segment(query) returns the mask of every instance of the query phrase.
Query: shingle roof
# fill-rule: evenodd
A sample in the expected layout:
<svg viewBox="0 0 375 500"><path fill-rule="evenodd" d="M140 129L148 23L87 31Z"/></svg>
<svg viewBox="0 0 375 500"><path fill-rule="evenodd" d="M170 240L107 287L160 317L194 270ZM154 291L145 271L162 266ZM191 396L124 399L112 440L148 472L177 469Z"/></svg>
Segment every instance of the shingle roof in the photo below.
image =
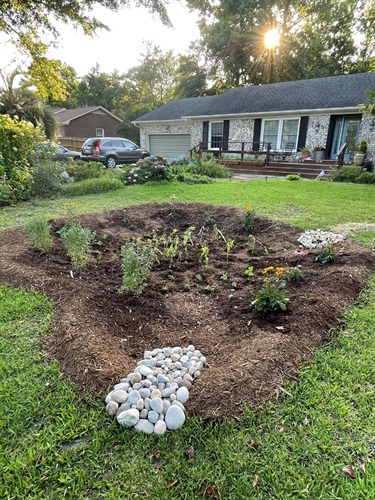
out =
<svg viewBox="0 0 375 500"><path fill-rule="evenodd" d="M294 111L342 108L357 108L359 103L364 103L367 99L366 90L375 90L375 72L367 73L344 75L314 79L267 84L255 86L242 87L230 89L219 95L206 97L181 99L170 102L138 118L135 122L141 122L165 120L174 120L186 117L199 117L219 115L228 115Z"/></svg>
<svg viewBox="0 0 375 500"><path fill-rule="evenodd" d="M116 119L120 122L122 122L122 120L101 106L89 106L85 107L69 109L59 109L55 111L55 116L57 120L60 124L65 124L70 122L70 121L90 113L99 109Z"/></svg>

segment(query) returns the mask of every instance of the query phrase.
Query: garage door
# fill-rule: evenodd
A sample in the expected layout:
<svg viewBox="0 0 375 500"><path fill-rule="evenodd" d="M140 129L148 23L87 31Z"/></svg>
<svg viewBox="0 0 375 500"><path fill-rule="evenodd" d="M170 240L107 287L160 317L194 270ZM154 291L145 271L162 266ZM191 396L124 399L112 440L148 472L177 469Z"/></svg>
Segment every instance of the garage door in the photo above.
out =
<svg viewBox="0 0 375 500"><path fill-rule="evenodd" d="M160 155L168 159L174 159L180 157L188 157L190 153L188 152L191 148L191 138L190 134L157 134L149 136L149 147L150 153L156 155Z"/></svg>

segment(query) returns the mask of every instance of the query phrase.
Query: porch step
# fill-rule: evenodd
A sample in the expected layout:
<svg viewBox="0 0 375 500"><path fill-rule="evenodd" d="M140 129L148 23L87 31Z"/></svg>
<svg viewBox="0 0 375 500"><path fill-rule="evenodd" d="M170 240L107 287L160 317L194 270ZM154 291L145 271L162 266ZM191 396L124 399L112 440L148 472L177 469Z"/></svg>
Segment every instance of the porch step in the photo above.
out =
<svg viewBox="0 0 375 500"><path fill-rule="evenodd" d="M315 179L323 169L327 175L332 167L335 165L335 161L329 160L324 160L320 163L309 161L295 163L289 162L270 162L266 167L262 163L242 161L232 161L219 160L219 162L225 164L229 168L230 172L238 174L251 175L274 176L284 177L290 174L299 174L302 178L311 179Z"/></svg>

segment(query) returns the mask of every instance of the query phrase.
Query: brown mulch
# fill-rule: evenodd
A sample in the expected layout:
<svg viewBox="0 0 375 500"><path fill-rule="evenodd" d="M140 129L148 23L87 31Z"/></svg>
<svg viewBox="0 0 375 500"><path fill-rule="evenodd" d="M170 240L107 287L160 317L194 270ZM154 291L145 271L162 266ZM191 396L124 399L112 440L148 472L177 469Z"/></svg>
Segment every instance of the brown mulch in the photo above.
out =
<svg viewBox="0 0 375 500"><path fill-rule="evenodd" d="M45 292L57 305L56 319L45 339L45 348L49 358L59 360L61 371L83 390L101 396L123 377L133 370L145 351L159 347L194 344L207 358L207 365L192 387L187 408L189 414L207 418L235 418L241 415L244 402L254 410L277 394L287 380L297 380L300 365L309 361L317 349L329 340L329 329L338 325L344 309L355 300L375 266L375 252L351 241L341 250L335 263L325 266L315 261L316 251L307 249L301 257L296 256L297 240L301 230L282 223L257 218L251 239L244 230L241 221L243 210L202 204L151 203L79 216L82 225L96 231L97 241L92 250L89 263L78 276L70 277L71 265L56 231L65 224L63 219L53 221L54 248L45 255L33 247L20 229L2 231L0 242L0 283ZM176 229L182 234L191 225L196 226L196 234L203 227L201 239L210 249L208 266L200 262L200 245L190 252L187 263L175 261L171 266L166 258L155 264L147 287L139 298L117 293L122 283L120 249L126 237L144 237L156 231L158 235L167 234ZM305 274L305 282L288 284L290 302L287 312L264 316L254 311L251 305L264 277L261 271L268 266L288 267L301 264ZM235 239L228 260L222 238L214 239L213 222L227 238ZM254 266L254 276L249 278L243 273L250 266ZM208 284L215 289L211 294L203 290ZM229 275L227 282L220 279L223 274ZM190 291L184 291L184 284L190 284ZM197 273L202 276L202 283L196 279Z"/></svg>

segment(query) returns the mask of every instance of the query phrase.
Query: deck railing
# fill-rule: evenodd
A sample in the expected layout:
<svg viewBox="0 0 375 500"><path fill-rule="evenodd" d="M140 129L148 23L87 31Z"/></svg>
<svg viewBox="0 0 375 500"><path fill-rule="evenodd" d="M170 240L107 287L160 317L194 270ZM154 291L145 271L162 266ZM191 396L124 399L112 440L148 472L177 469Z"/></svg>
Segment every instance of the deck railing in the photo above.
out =
<svg viewBox="0 0 375 500"><path fill-rule="evenodd" d="M210 153L219 158L223 158L227 155L238 155L238 159L242 161L245 159L245 155L249 155L254 156L255 159L264 158L263 163L265 165L269 164L270 158L271 144L267 142L241 141L230 141L226 142L215 142L213 148L212 145L214 143L200 142L198 148L197 146L191 150L200 154L204 152L206 153Z"/></svg>

